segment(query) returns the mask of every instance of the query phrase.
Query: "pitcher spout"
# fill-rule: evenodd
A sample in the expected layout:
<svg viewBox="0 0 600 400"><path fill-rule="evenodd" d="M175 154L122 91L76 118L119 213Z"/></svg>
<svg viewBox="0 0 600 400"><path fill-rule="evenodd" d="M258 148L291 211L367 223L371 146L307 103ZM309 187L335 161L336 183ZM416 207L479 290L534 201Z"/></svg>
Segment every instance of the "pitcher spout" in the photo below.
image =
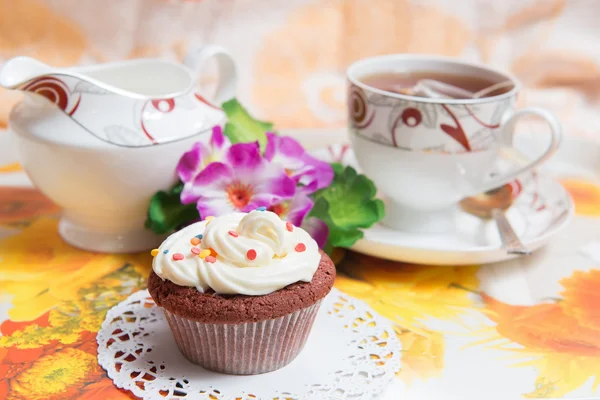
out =
<svg viewBox="0 0 600 400"><path fill-rule="evenodd" d="M54 78L77 83L88 88L95 87L96 92L107 92L126 97L142 99L165 99L177 97L191 90L194 83L189 70L182 65L164 60L142 59L80 67L62 68L55 68L29 57L17 57L6 62L0 71L0 85L6 89L30 91L28 87L31 83L46 78Z"/></svg>
<svg viewBox="0 0 600 400"><path fill-rule="evenodd" d="M6 89L20 89L29 82L36 79L50 74L52 70L51 67L35 59L29 57L21 56L7 61L0 70L0 85Z"/></svg>

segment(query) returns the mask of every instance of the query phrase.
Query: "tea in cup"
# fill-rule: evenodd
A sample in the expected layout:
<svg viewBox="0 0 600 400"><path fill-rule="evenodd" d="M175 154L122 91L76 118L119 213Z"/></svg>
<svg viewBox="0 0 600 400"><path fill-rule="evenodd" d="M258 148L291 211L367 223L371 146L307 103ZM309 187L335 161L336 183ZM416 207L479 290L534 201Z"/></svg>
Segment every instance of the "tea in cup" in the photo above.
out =
<svg viewBox="0 0 600 400"><path fill-rule="evenodd" d="M421 55L390 55L365 59L354 63L347 70L348 92L349 133L358 163L363 171L387 197L385 224L394 229L410 232L429 233L453 230L456 205L463 198L502 186L548 159L557 149L561 141L561 125L549 111L535 107L514 110L521 83L510 75L485 66L461 61L453 58ZM526 116L533 116L544 119L549 127L548 147L540 156L518 168L500 173L496 171L502 151L513 149L514 130L517 121Z"/></svg>

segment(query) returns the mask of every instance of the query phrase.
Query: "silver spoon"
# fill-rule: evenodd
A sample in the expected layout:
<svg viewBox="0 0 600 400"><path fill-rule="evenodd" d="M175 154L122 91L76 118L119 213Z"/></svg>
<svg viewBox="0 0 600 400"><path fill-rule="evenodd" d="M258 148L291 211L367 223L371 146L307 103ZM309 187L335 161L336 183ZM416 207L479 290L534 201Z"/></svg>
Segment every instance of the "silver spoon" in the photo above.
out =
<svg viewBox="0 0 600 400"><path fill-rule="evenodd" d="M527 255L532 254L522 243L507 219L504 212L511 206L513 201L512 193L508 184L475 196L465 198L458 204L465 212L483 219L494 219L496 223L497 227L503 247L508 254Z"/></svg>

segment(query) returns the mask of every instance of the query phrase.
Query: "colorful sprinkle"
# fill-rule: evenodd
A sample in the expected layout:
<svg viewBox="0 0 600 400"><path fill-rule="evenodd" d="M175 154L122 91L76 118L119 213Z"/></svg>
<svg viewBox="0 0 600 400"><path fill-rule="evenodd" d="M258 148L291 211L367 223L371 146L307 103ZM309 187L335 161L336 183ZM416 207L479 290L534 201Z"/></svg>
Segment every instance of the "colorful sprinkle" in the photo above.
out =
<svg viewBox="0 0 600 400"><path fill-rule="evenodd" d="M197 247L192 247L190 251L194 254L196 255L200 254L201 250Z"/></svg>
<svg viewBox="0 0 600 400"><path fill-rule="evenodd" d="M154 258L159 252L159 250L158 249L154 249L152 251L151 249L151 254Z"/></svg>
<svg viewBox="0 0 600 400"><path fill-rule="evenodd" d="M203 238L203 234L199 234L195 236L195 238L202 239Z"/></svg>
<svg viewBox="0 0 600 400"><path fill-rule="evenodd" d="M210 255L214 257L218 256L217 255L216 251L212 248L207 249L210 251Z"/></svg>
<svg viewBox="0 0 600 400"><path fill-rule="evenodd" d="M247 251L246 257L250 260L252 261L252 260L256 259L257 254L255 250L253 249L251 249Z"/></svg>
<svg viewBox="0 0 600 400"><path fill-rule="evenodd" d="M208 223L209 223L216 217L212 216L207 216L204 220Z"/></svg>
<svg viewBox="0 0 600 400"><path fill-rule="evenodd" d="M229 230L228 234L229 232L229 236L230 235L235 238L237 238L239 236L238 233L232 230Z"/></svg>
<svg viewBox="0 0 600 400"><path fill-rule="evenodd" d="M210 250L206 249L202 249L198 254L198 257L202 258L206 258L206 257L210 256L211 253Z"/></svg>
<svg viewBox="0 0 600 400"><path fill-rule="evenodd" d="M216 262L216 258L213 256L208 256L205 258L205 262L206 261L210 263L212 263Z"/></svg>
<svg viewBox="0 0 600 400"><path fill-rule="evenodd" d="M298 252L303 252L307 249L306 248L305 244L301 243L298 243L295 247L295 251Z"/></svg>
<svg viewBox="0 0 600 400"><path fill-rule="evenodd" d="M168 250L164 250L163 254L168 254L169 250L167 249Z"/></svg>
<svg viewBox="0 0 600 400"><path fill-rule="evenodd" d="M264 206L260 206L262 207L259 207L255 210L260 211L266 211L267 208Z"/></svg>
<svg viewBox="0 0 600 400"><path fill-rule="evenodd" d="M177 261L182 260L184 259L184 255L180 253L174 253L172 257L173 259L173 260Z"/></svg>
<svg viewBox="0 0 600 400"><path fill-rule="evenodd" d="M286 222L286 229L290 232L292 232L294 227L294 225L290 222Z"/></svg>
<svg viewBox="0 0 600 400"><path fill-rule="evenodd" d="M198 238L195 237L190 240L190 243L195 246L196 245L197 245L202 241Z"/></svg>

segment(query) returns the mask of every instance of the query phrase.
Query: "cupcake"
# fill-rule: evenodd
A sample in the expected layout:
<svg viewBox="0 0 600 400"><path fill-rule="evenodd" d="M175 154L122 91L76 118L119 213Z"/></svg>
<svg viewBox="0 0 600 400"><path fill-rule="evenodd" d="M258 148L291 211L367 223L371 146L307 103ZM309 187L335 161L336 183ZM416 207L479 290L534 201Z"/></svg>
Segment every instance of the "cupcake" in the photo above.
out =
<svg viewBox="0 0 600 400"><path fill-rule="evenodd" d="M158 306L162 308L181 353L190 361L207 369L228 374L248 375L264 373L278 369L290 363L300 352L305 344L322 300L331 291L335 276L335 266L306 231L282 220L272 212L256 210L249 213L236 213L195 223L175 233L165 240L156 253L148 285L150 294Z"/></svg>

